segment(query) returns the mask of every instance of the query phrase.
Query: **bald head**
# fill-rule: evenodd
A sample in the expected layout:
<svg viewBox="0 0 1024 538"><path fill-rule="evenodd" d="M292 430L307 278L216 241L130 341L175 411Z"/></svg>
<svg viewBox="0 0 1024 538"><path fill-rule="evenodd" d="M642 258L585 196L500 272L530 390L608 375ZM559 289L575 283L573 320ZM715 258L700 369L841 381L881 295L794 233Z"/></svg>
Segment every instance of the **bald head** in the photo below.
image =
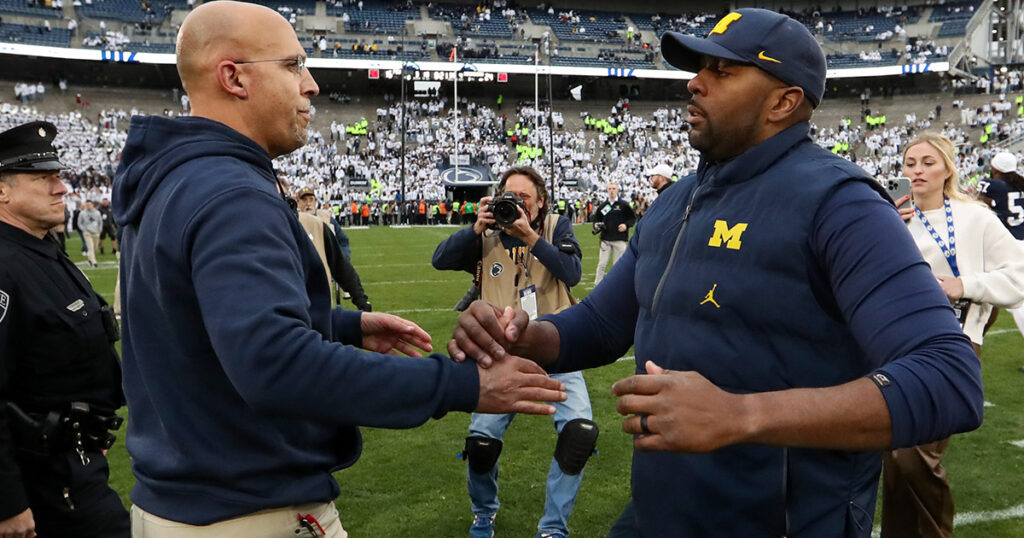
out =
<svg viewBox="0 0 1024 538"><path fill-rule="evenodd" d="M183 22L177 40L177 67L183 85L189 96L193 115L217 121L232 128L256 142L273 157L290 152L307 142L306 128L311 118L311 99L319 90L309 71L304 67L305 52L290 24L277 12L261 5L223 0L204 3L190 13Z"/></svg>
<svg viewBox="0 0 1024 538"><path fill-rule="evenodd" d="M193 10L184 20L177 36L176 51L178 73L187 92L201 91L216 82L215 73L217 64L223 59L245 60L260 48L262 39L270 31L283 29L294 35L292 28L279 14L267 7L249 3L221 0L204 3Z"/></svg>

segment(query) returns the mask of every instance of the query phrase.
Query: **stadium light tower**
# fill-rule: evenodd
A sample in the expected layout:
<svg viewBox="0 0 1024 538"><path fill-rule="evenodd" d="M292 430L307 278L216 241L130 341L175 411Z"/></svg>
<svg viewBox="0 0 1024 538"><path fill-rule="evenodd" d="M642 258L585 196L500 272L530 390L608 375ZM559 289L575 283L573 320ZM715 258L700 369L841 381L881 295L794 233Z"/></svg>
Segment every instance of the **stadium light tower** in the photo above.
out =
<svg viewBox="0 0 1024 538"><path fill-rule="evenodd" d="M1024 61L1024 0L994 0L992 4L991 28L990 35L991 57L995 63L1012 64Z"/></svg>
<svg viewBox="0 0 1024 538"><path fill-rule="evenodd" d="M548 65L547 79L548 117L549 144L548 148L549 168L549 182L551 190L549 198L551 204L557 204L558 193L555 183L555 162L553 148L553 132L554 128L553 119L553 108L552 69L551 44L549 35L545 35L543 44Z"/></svg>

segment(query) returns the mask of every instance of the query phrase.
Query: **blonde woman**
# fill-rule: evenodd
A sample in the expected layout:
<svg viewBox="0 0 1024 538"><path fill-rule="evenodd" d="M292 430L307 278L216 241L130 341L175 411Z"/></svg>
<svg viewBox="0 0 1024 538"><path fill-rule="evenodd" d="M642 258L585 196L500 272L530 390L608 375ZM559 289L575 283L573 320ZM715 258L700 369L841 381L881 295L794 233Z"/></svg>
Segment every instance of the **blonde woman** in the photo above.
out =
<svg viewBox="0 0 1024 538"><path fill-rule="evenodd" d="M907 145L903 157L903 174L910 178L913 201L900 210L916 244L948 298L976 352L980 354L984 329L994 307L1016 307L1024 300L1024 244L1015 240L998 219L986 206L967 197L958 190L958 174L955 164L955 150L951 141L942 135L925 132ZM952 496L941 461L949 439L889 452L884 457L882 537L951 537L954 512Z"/></svg>

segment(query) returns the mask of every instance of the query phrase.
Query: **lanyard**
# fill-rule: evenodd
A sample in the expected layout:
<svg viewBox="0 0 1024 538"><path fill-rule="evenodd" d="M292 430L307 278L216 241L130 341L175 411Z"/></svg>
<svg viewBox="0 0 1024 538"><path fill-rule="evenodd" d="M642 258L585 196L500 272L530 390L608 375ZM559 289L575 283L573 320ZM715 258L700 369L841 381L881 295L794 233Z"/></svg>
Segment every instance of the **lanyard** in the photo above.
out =
<svg viewBox="0 0 1024 538"><path fill-rule="evenodd" d="M936 242L946 259L955 277L960 276L956 259L956 243L954 229L953 216L948 198L944 198L944 204L946 217L948 238L948 244L940 237L939 233L935 230L922 211L915 204L915 214L922 222L925 228Z"/></svg>

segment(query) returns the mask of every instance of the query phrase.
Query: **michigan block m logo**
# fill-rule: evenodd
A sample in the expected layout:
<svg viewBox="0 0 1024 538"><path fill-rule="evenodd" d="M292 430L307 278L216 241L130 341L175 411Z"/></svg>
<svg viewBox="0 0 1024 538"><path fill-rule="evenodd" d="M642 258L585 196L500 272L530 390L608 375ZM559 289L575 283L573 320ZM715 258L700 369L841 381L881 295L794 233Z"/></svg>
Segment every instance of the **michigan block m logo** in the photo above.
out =
<svg viewBox="0 0 1024 538"><path fill-rule="evenodd" d="M727 249L739 250L741 247L741 237L743 233L748 227L748 223L739 223L730 228L727 222L722 220L716 220L714 224L714 230L710 239L708 245L712 247L721 247L724 242Z"/></svg>

